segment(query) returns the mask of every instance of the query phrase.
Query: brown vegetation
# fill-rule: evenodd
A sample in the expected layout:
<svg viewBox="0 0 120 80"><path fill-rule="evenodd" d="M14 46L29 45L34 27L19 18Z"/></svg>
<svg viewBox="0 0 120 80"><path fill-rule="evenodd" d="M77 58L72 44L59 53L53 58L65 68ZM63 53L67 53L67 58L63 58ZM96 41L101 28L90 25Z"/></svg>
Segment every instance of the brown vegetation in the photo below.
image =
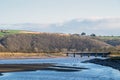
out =
<svg viewBox="0 0 120 80"><path fill-rule="evenodd" d="M41 52L47 53L62 52L63 50L67 50L69 51L74 49L76 51L86 51L84 50L91 51L95 51L106 50L111 47L113 47L109 45L104 42L100 41L91 37L86 36L70 35L65 36L67 35L52 34L46 33L42 33L40 34L17 34L6 36L0 39L0 51L3 52L18 52L35 53L43 53Z"/></svg>

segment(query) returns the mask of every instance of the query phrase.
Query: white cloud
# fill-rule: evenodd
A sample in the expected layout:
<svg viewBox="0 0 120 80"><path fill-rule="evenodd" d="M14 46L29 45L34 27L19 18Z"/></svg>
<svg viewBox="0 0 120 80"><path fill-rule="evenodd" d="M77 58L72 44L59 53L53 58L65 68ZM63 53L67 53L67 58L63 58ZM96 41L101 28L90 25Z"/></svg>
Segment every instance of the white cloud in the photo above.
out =
<svg viewBox="0 0 120 80"><path fill-rule="evenodd" d="M91 34L89 33L94 33L100 35L120 35L119 31L120 29L120 18L116 18L108 17L104 18L100 17L90 17L92 18L81 19L83 18L76 19L62 23L50 24L31 24L33 23L27 24L19 24L13 25L15 24L11 25L0 25L0 28L7 29L16 29L29 30L38 31L43 32L41 31L48 32L55 32L70 33L76 33L85 32Z"/></svg>

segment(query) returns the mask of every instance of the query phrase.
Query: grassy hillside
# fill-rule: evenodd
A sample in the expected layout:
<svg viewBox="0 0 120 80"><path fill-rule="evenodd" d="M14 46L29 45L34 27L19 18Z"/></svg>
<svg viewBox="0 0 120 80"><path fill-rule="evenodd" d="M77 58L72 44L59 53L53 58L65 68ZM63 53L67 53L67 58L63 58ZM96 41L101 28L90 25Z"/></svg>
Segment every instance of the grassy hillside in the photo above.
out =
<svg viewBox="0 0 120 80"><path fill-rule="evenodd" d="M100 40L106 42L106 43L116 47L116 46L120 46L120 36L98 36L100 37L96 37Z"/></svg>
<svg viewBox="0 0 120 80"><path fill-rule="evenodd" d="M36 53L43 52L55 52L70 51L116 51L116 50L120 51L120 36L98 36L94 37L86 36L82 36L73 34L67 34L53 33L49 33L33 32L29 31L15 30L0 30L0 51L5 52L36 52Z"/></svg>

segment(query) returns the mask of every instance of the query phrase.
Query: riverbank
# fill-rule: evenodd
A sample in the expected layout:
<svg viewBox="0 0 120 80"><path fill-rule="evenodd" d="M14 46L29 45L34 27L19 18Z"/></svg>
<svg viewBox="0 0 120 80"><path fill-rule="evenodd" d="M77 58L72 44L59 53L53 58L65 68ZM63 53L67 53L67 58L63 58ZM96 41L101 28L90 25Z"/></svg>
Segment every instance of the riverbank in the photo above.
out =
<svg viewBox="0 0 120 80"><path fill-rule="evenodd" d="M99 65L111 67L120 71L120 57L112 57L114 58L102 59L98 59L98 58L85 61L82 63L90 63L99 64Z"/></svg>
<svg viewBox="0 0 120 80"><path fill-rule="evenodd" d="M31 59L44 58L56 58L65 57L66 55L62 53L22 53L18 52L14 53L10 52L0 52L0 59Z"/></svg>

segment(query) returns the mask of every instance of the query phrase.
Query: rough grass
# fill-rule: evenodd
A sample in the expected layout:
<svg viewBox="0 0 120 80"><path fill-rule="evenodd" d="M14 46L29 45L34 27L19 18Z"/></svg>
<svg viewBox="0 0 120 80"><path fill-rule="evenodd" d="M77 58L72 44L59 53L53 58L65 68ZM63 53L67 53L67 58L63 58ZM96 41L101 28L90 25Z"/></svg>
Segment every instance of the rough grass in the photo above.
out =
<svg viewBox="0 0 120 80"><path fill-rule="evenodd" d="M6 52L0 52L0 59L4 59L8 58L6 59L13 58L52 58L61 57L65 57L65 54L61 53L23 53L17 52L19 53Z"/></svg>

